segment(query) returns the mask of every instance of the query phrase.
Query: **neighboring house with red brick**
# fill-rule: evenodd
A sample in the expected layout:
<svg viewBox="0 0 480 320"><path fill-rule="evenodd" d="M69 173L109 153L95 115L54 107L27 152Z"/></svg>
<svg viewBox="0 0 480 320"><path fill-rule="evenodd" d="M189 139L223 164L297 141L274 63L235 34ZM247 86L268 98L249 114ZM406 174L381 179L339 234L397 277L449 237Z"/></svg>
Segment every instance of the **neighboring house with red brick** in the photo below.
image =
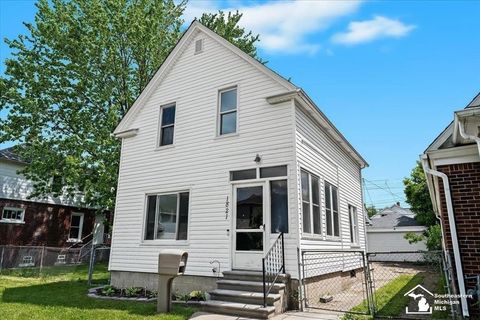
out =
<svg viewBox="0 0 480 320"><path fill-rule="evenodd" d="M443 244L446 254L450 259L452 268L453 284L459 294L474 294L474 299L461 298L462 316L469 316L473 319L480 319L480 288L480 284L476 276L480 276L480 137L480 93L468 104L466 108L455 112L453 122L435 139L422 156L422 161L428 184L430 195L434 208L440 219L444 235Z"/></svg>
<svg viewBox="0 0 480 320"><path fill-rule="evenodd" d="M29 164L16 154L12 148L0 150L0 245L44 246L57 247L67 247L76 244L80 245L91 240L95 231L96 240L103 239L104 230L103 223L104 217L96 216L95 210L81 205L76 201L59 198L49 197L41 199L30 199L29 196L33 190L33 183L17 172Z"/></svg>

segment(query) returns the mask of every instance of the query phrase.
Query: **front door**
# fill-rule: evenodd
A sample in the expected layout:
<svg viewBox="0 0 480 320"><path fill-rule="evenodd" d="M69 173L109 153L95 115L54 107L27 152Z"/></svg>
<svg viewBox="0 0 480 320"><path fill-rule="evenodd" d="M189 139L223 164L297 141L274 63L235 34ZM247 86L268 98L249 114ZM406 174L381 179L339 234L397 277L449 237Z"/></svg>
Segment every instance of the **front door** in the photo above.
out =
<svg viewBox="0 0 480 320"><path fill-rule="evenodd" d="M251 184L242 186L234 186L234 220L233 225L233 269L261 270L262 266L262 260L264 252L265 232L265 205L264 188L263 184Z"/></svg>

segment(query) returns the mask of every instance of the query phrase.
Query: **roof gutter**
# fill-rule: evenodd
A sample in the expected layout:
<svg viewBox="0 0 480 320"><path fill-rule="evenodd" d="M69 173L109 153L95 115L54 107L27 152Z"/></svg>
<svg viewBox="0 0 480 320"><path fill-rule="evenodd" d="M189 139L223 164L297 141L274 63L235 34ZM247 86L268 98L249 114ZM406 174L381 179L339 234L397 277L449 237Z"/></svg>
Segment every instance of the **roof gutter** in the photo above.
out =
<svg viewBox="0 0 480 320"><path fill-rule="evenodd" d="M422 165L424 170L427 175L435 176L442 179L445 195L449 225L451 233L454 257L455 267L460 294L462 313L464 317L469 317L468 303L467 305L464 277L461 261L459 245L454 215L452 197L448 177L446 174L436 170L431 169L428 159L425 154L422 158ZM438 206L435 206L435 213L438 219ZM442 236L442 244L446 252L446 247ZM442 235L444 235L442 226ZM431 201L435 203L437 201Z"/></svg>
<svg viewBox="0 0 480 320"><path fill-rule="evenodd" d="M120 139L124 138L128 138L136 136L138 133L139 129L135 128L136 129L131 129L119 132L115 132L112 134L115 138Z"/></svg>
<svg viewBox="0 0 480 320"><path fill-rule="evenodd" d="M454 125L453 142L457 144L459 142L458 135L459 134L462 138L468 141L472 141L476 143L478 148L479 154L480 156L480 137L472 135L467 134L465 130L465 118L472 116L480 116L480 108L470 108L472 109L467 109L455 112L454 117ZM458 129L458 134L457 133L457 127Z"/></svg>

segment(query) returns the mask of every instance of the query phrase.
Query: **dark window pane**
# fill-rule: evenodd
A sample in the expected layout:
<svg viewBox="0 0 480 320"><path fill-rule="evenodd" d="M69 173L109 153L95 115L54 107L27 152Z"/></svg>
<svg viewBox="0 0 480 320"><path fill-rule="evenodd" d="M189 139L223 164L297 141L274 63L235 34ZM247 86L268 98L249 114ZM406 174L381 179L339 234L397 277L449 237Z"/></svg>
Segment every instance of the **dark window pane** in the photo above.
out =
<svg viewBox="0 0 480 320"><path fill-rule="evenodd" d="M312 183L312 200L313 204L319 205L319 178L315 176L313 176L311 177Z"/></svg>
<svg viewBox="0 0 480 320"><path fill-rule="evenodd" d="M231 90L222 92L221 95L221 106L220 110L223 114L223 112L236 109L237 105L237 92L236 88Z"/></svg>
<svg viewBox="0 0 480 320"><path fill-rule="evenodd" d="M303 202L302 208L303 214L303 232L307 233L311 233L311 229L310 212L310 206L308 202Z"/></svg>
<svg viewBox="0 0 480 320"><path fill-rule="evenodd" d="M333 236L332 227L332 213L330 209L326 209L326 223L327 235L331 236L332 234Z"/></svg>
<svg viewBox="0 0 480 320"><path fill-rule="evenodd" d="M331 186L332 188L332 205L333 211L337 211L338 213L338 203L337 196L338 196L337 192L337 188L335 186Z"/></svg>
<svg viewBox="0 0 480 320"><path fill-rule="evenodd" d="M260 177L263 178L274 177L278 177L287 176L287 166L273 166L275 167L270 167L260 168Z"/></svg>
<svg viewBox="0 0 480 320"><path fill-rule="evenodd" d="M221 126L220 133L221 135L225 134L234 133L236 132L236 112L232 112L225 114L221 115Z"/></svg>
<svg viewBox="0 0 480 320"><path fill-rule="evenodd" d="M148 240L153 240L154 238L155 218L156 206L156 202L157 196L148 196L147 201L147 213L145 235L145 239Z"/></svg>
<svg viewBox="0 0 480 320"><path fill-rule="evenodd" d="M163 195L159 196L159 208L157 228L157 239L175 239L176 232L177 200L177 194L170 194L168 195Z"/></svg>
<svg viewBox="0 0 480 320"><path fill-rule="evenodd" d="M232 170L230 179L233 181L239 180L256 179L256 169L250 169L246 170L233 171Z"/></svg>
<svg viewBox="0 0 480 320"><path fill-rule="evenodd" d="M173 144L174 128L174 126L169 126L171 127L166 127L161 129L161 146Z"/></svg>
<svg viewBox="0 0 480 320"><path fill-rule="evenodd" d="M312 215L313 213L313 228L314 228L313 232L316 234L321 234L321 226L320 207L314 205Z"/></svg>
<svg viewBox="0 0 480 320"><path fill-rule="evenodd" d="M77 227L72 227L70 230L69 234L69 238L72 239L78 239L79 237L79 228Z"/></svg>
<svg viewBox="0 0 480 320"><path fill-rule="evenodd" d="M263 251L263 232L237 232L236 237L236 250L239 251Z"/></svg>
<svg viewBox="0 0 480 320"><path fill-rule="evenodd" d="M80 216L76 215L72 215L71 220L71 226L78 227L80 226Z"/></svg>
<svg viewBox="0 0 480 320"><path fill-rule="evenodd" d="M301 177L302 195L302 200L305 201L310 201L309 196L309 176L307 172L303 171L301 173Z"/></svg>
<svg viewBox="0 0 480 320"><path fill-rule="evenodd" d="M260 186L256 187L237 188L237 201L236 206L237 206L236 229L259 229L263 224L263 188Z"/></svg>
<svg viewBox="0 0 480 320"><path fill-rule="evenodd" d="M287 180L283 180L279 181L270 181L271 193L271 233L277 233L281 232L288 233L288 199L287 184Z"/></svg>
<svg viewBox="0 0 480 320"><path fill-rule="evenodd" d="M353 244L354 241L354 230L353 226L354 222L353 216L352 207L349 206L349 223L350 235L350 239Z"/></svg>
<svg viewBox="0 0 480 320"><path fill-rule="evenodd" d="M334 222L334 236L339 236L339 219L338 212L334 212L333 214Z"/></svg>
<svg viewBox="0 0 480 320"><path fill-rule="evenodd" d="M172 107L164 107L162 111L162 124L160 125L164 126L172 124L174 124L175 118L175 110L176 110L175 106L170 106Z"/></svg>
<svg viewBox="0 0 480 320"><path fill-rule="evenodd" d="M325 182L325 204L327 209L331 209L331 196L330 189L331 185L327 182Z"/></svg>
<svg viewBox="0 0 480 320"><path fill-rule="evenodd" d="M177 240L186 240L187 238L188 226L188 220L189 198L189 193L187 192L185 193L180 193L179 211L178 226Z"/></svg>

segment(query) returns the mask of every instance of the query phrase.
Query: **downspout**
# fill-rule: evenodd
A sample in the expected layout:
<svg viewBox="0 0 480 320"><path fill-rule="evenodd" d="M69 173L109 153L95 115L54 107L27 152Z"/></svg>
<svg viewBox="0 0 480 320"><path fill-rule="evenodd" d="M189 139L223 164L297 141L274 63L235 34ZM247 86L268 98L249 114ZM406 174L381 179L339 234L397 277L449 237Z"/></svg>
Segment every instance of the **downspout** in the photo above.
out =
<svg viewBox="0 0 480 320"><path fill-rule="evenodd" d="M456 113L455 117L455 121L458 125L459 131L461 137L467 140L475 141L477 144L478 150L480 156L480 138L476 136L466 134L464 127L464 123L458 119L458 115Z"/></svg>
<svg viewBox="0 0 480 320"><path fill-rule="evenodd" d="M448 176L445 174L436 170L431 169L428 162L428 159L422 158L423 167L426 174L438 177L442 179L447 207L447 211L452 240L453 249L457 279L459 287L461 304L462 309L462 313L464 317L469 317L468 304L467 304L465 287L464 276L461 263L460 256L456 226L454 217L453 206Z"/></svg>

